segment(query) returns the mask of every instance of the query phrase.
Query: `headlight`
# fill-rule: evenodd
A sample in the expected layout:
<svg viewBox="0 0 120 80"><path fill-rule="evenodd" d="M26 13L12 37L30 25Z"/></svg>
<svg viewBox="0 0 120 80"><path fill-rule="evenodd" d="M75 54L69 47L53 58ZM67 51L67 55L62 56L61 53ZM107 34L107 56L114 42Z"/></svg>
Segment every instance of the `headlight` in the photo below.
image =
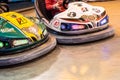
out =
<svg viewBox="0 0 120 80"><path fill-rule="evenodd" d="M100 22L100 26L104 25L104 24L108 23L108 16L104 17Z"/></svg>
<svg viewBox="0 0 120 80"><path fill-rule="evenodd" d="M81 24L76 25L78 24L73 24L72 26L72 30L80 30L85 29L85 26Z"/></svg>
<svg viewBox="0 0 120 80"><path fill-rule="evenodd" d="M87 27L83 24L80 24L68 23L67 24L63 23L61 25L61 30L66 31L71 31L78 30L82 30L86 28Z"/></svg>
<svg viewBox="0 0 120 80"><path fill-rule="evenodd" d="M27 44L30 42L26 39L22 39L20 40L15 40L13 41L13 45L16 46Z"/></svg>
<svg viewBox="0 0 120 80"><path fill-rule="evenodd" d="M0 48L3 48L4 47L4 43L2 42L0 42Z"/></svg>
<svg viewBox="0 0 120 80"><path fill-rule="evenodd" d="M61 26L61 30L66 31L70 31L71 29L71 25L69 24L62 23Z"/></svg>
<svg viewBox="0 0 120 80"><path fill-rule="evenodd" d="M8 42L2 41L0 41L0 48L6 48L10 46Z"/></svg>

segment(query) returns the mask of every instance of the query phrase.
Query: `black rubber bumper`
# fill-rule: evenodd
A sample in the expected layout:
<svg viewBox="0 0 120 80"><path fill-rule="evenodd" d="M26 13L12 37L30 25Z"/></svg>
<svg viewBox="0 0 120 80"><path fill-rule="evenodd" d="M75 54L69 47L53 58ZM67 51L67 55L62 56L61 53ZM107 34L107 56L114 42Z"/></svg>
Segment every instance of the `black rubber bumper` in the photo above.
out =
<svg viewBox="0 0 120 80"><path fill-rule="evenodd" d="M96 32L84 34L77 35L67 36L63 35L59 35L53 34L56 38L58 43L63 44L73 44L84 43L98 40L102 39L107 38L114 35L114 29L111 27L107 27L107 28Z"/></svg>
<svg viewBox="0 0 120 80"><path fill-rule="evenodd" d="M41 56L48 53L49 52L55 48L56 44L56 40L54 36L49 35L49 40L45 43L40 46L37 47L32 49L28 50L27 51L14 54L1 56L0 59L0 66L6 66L13 65L25 62L32 60Z"/></svg>

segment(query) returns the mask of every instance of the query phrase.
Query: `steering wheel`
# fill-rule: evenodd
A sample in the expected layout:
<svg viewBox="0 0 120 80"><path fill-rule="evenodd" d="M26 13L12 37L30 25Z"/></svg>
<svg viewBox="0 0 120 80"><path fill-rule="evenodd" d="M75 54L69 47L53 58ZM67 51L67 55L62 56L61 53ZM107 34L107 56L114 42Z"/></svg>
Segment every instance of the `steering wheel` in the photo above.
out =
<svg viewBox="0 0 120 80"><path fill-rule="evenodd" d="M7 4L5 3L0 3L0 13L7 12L9 11L9 8Z"/></svg>
<svg viewBox="0 0 120 80"><path fill-rule="evenodd" d="M63 0L63 8L67 9L67 5L72 1L70 0Z"/></svg>
<svg viewBox="0 0 120 80"><path fill-rule="evenodd" d="M63 0L63 8L67 9L67 7L70 2L80 1L82 0Z"/></svg>

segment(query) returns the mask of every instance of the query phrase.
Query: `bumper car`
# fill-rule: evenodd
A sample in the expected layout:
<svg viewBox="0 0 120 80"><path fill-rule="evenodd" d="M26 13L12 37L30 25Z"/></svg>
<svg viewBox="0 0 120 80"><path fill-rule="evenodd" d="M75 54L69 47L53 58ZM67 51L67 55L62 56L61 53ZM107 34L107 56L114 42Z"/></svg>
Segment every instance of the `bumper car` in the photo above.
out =
<svg viewBox="0 0 120 80"><path fill-rule="evenodd" d="M69 0L64 0L63 5L63 6L66 10L54 16L51 16L50 12L46 9L45 4L45 0L36 0L35 3L35 7L37 15L40 17L44 24L48 25L47 26L48 31L56 37L58 43L65 44L73 44L84 43L98 40L102 39L107 38L114 35L114 31L113 28L108 25L109 19L107 14L104 8L102 7L89 5L89 4L80 1L72 2L67 1ZM66 6L67 4L67 8Z"/></svg>
<svg viewBox="0 0 120 80"><path fill-rule="evenodd" d="M49 35L45 27L45 25L40 22L39 22L38 18L32 17L25 17L22 15L18 13L14 12L8 12L0 14L0 56L1 54L0 61L0 66L3 66L12 65L28 61L41 56L44 54L46 54L50 51L54 49L56 45L56 40L53 36Z"/></svg>

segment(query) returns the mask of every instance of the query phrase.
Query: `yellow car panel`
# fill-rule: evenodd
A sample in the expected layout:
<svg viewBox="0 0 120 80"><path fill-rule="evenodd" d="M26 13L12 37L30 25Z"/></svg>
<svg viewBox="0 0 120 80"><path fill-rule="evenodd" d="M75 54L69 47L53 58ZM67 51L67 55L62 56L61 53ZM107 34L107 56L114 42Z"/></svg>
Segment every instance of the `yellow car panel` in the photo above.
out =
<svg viewBox="0 0 120 80"><path fill-rule="evenodd" d="M0 15L1 17L7 20L17 27L18 28L22 30L24 34L28 37L33 41L35 41L31 38L35 38L36 40L40 40L41 39L42 31L41 29L37 27L38 26L33 23L35 22L33 22L22 15L18 13L14 12L9 12L1 14Z"/></svg>
<svg viewBox="0 0 120 80"><path fill-rule="evenodd" d="M19 14L15 12L8 12L6 13L0 14L0 16L1 16L9 21L13 24L17 26L18 28L22 29L24 27L28 27L34 25L34 23L30 21L30 20L26 18L22 15Z"/></svg>

